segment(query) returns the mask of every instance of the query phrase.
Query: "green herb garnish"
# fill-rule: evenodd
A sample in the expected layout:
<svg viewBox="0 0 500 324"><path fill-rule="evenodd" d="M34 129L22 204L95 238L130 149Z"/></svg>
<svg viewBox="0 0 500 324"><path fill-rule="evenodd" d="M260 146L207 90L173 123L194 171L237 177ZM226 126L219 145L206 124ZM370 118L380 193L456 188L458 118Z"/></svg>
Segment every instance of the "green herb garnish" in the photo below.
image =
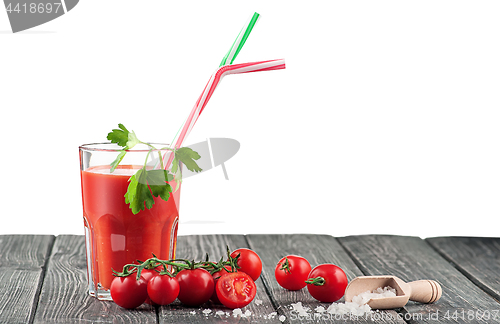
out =
<svg viewBox="0 0 500 324"><path fill-rule="evenodd" d="M171 171L164 169L162 154L158 150L158 156L160 163L160 169L147 169L146 164L148 157L152 150L157 150L153 145L139 140L134 131L130 132L123 124L118 124L119 129L114 129L107 135L107 139L123 148L119 153L117 157L111 164L111 172L113 172L125 156L128 150L139 144L147 145L150 149L147 155L143 167L136 172L129 180L129 185L125 197L125 201L135 215L146 208L151 209L154 203L153 197L159 197L167 202L173 189L168 182L175 180L177 183L177 190L182 178L180 163L183 163L190 171L197 172L203 171L195 161L201 157L198 153L187 147L177 149L171 148L161 148L161 150L168 150L173 152L174 156Z"/></svg>

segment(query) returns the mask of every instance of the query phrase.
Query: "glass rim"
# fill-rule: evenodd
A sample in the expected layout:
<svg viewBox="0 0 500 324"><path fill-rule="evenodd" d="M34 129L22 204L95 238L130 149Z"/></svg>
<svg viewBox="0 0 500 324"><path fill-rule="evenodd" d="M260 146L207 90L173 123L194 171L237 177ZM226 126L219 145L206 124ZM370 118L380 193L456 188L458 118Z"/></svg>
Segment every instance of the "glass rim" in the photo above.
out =
<svg viewBox="0 0 500 324"><path fill-rule="evenodd" d="M119 152L123 150L123 148L115 143L107 142L103 142L99 143L91 143L83 144L79 146L79 150L90 151L98 152L96 151L105 152ZM155 146L161 146L161 148L154 149L148 148L142 149L134 148L126 150L128 152L144 152L155 151L153 152L162 151L167 151L170 146L169 144L161 143L146 143ZM104 146L116 146L112 148L107 148ZM143 146L145 144L137 144Z"/></svg>

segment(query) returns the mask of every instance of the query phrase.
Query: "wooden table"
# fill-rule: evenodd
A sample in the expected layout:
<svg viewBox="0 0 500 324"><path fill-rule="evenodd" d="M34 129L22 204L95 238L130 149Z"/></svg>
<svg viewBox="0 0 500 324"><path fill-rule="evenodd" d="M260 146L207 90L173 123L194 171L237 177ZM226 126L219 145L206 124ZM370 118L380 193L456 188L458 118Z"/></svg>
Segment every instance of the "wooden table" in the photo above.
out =
<svg viewBox="0 0 500 324"><path fill-rule="evenodd" d="M247 323L295 323L490 323L500 323L500 238L437 237L423 240L417 237L368 235L336 238L324 235L212 235L179 237L177 255L184 258L201 260L207 251L215 260L224 255L226 244L232 249L240 247L251 247L260 255L263 261L263 273L257 282L258 292L254 301L242 310L243 314L247 311L248 316L233 316L233 312L223 307L209 304L194 308L184 307L177 301L171 305L157 308L145 304L134 310L124 310L112 302L99 301L87 295L85 248L83 236L0 235L0 323ZM316 312L315 308L319 306L327 308L329 304L316 302L305 289L297 292L286 291L279 287L274 277L275 263L286 254L302 255L308 259L313 267L321 263L333 263L343 268L350 280L357 276L385 274L395 275L406 281L425 279L434 279L440 282L443 288L442 298L436 303L428 305L410 302L405 308L374 313L366 318L337 318ZM309 315L300 317L289 305L299 302L310 308Z"/></svg>

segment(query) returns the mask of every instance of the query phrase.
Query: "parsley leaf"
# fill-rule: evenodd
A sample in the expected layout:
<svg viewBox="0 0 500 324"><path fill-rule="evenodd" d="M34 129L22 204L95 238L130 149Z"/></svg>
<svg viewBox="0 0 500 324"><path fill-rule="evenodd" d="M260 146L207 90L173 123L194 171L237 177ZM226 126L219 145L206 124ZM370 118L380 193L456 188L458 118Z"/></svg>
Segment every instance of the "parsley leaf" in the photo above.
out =
<svg viewBox="0 0 500 324"><path fill-rule="evenodd" d="M119 129L113 129L112 132L108 133L107 138L109 140L113 143L115 143L125 148L125 150L133 148L135 145L141 143L141 142L137 137L133 131L132 132L128 131L126 127L122 124L118 124Z"/></svg>
<svg viewBox="0 0 500 324"><path fill-rule="evenodd" d="M159 197L167 202L173 189L167 181L173 181L173 176L166 170L147 170L143 168L137 171L129 180L129 185L125 196L125 201L135 215L146 208L151 209L155 203L153 197Z"/></svg>
<svg viewBox="0 0 500 324"><path fill-rule="evenodd" d="M113 129L112 132L108 133L107 138L109 140L113 143L115 143L119 145L119 146L126 147L129 139L128 136L130 132L127 130L123 124L118 124L119 129Z"/></svg>
<svg viewBox="0 0 500 324"><path fill-rule="evenodd" d="M195 172L199 172L203 170L197 165L197 163L193 160L197 160L201 158L199 154L188 147L184 147L177 149L175 152L174 164L172 168L172 173L176 173L179 161L181 161L188 169L189 170Z"/></svg>
<svg viewBox="0 0 500 324"><path fill-rule="evenodd" d="M172 192L172 187L168 182L176 180L178 189L182 180L181 170L178 165L182 162L190 171L197 172L203 171L194 160L200 159L200 155L190 148L184 147L179 149L167 149L173 151L174 157L173 163L171 171L162 168L150 170L146 168L146 161L143 167L130 177L127 191L124 196L126 205L128 204L133 213L136 214L143 210L152 208L155 202L153 197L159 197L167 202ZM123 148L119 153L115 160L111 163L111 171L112 173L123 159L129 149L140 143L147 145L150 149L148 157L152 150L156 150L151 144L140 141L133 131L129 131L123 124L118 124L118 129L114 129L107 135L107 139ZM158 153L161 161L161 153Z"/></svg>
<svg viewBox="0 0 500 324"><path fill-rule="evenodd" d="M128 133L128 140L126 144L126 147L130 149L134 147L137 144L141 143L141 142L137 137L133 131Z"/></svg>
<svg viewBox="0 0 500 324"><path fill-rule="evenodd" d="M108 133L107 138L109 140L113 143L115 143L125 148L119 152L119 154L115 160L111 164L111 168L110 173L114 172L119 163L121 162L126 154L126 150L130 149L141 142L137 137L133 131L131 132L122 124L118 124L119 129L113 129L112 132Z"/></svg>
<svg viewBox="0 0 500 324"><path fill-rule="evenodd" d="M171 186L165 182L173 180L173 175L166 170L150 170L146 171L147 175L147 180L153 196L162 198L163 200L168 201L170 194L172 190Z"/></svg>

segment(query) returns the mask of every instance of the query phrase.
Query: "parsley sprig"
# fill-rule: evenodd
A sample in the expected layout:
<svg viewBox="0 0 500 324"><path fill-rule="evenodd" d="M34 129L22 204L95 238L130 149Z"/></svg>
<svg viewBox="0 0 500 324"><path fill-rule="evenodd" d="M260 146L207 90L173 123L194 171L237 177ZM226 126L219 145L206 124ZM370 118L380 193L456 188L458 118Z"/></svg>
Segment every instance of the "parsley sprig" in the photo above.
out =
<svg viewBox="0 0 500 324"><path fill-rule="evenodd" d="M150 148L145 160L143 167L136 172L129 180L129 185L125 196L125 202L135 215L146 208L151 209L155 203L153 197L159 197L167 202L173 189L168 182L175 180L177 183L177 190L182 178L180 163L183 163L190 171L197 172L203 171L195 161L199 159L200 155L189 147L175 148L161 148L161 150L168 150L173 152L174 157L170 171L164 167L161 152L158 150L158 156L160 163L160 169L148 169L146 165L149 155L153 150L157 150L153 145L139 140L134 132L129 130L122 124L118 124L118 129L114 129L107 135L107 139L123 148L119 153L117 157L111 164L111 172L113 172L126 155L128 150L132 149L136 144L144 144Z"/></svg>

